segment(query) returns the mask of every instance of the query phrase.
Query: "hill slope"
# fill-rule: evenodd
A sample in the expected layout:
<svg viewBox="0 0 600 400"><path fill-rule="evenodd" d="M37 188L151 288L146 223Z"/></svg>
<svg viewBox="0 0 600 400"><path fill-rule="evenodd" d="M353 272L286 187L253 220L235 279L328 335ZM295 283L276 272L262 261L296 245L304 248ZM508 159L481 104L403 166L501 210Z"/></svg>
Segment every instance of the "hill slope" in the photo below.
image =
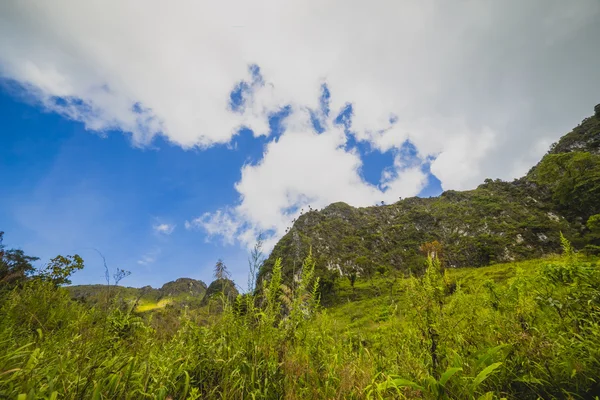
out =
<svg viewBox="0 0 600 400"><path fill-rule="evenodd" d="M594 116L585 119L580 125L554 145L546 156L524 177L511 182L488 179L476 189L462 192L448 191L436 198L408 198L386 206L355 208L343 203L334 203L320 211L311 211L300 216L288 233L279 241L259 272L259 280L268 274L277 258L282 259L284 277L288 282L300 271L302 262L311 248L317 262L317 273L321 278L324 291L331 287L336 276L347 274L369 275L381 270L419 271L423 265L423 257L418 249L421 244L436 240L442 243L447 264L455 267L487 265L493 263L534 258L559 251L559 231L576 243L585 233L585 222L589 216L600 212L600 157L600 105L597 105Z"/></svg>
<svg viewBox="0 0 600 400"><path fill-rule="evenodd" d="M173 302L187 302L191 300L202 300L206 292L207 288L206 284L202 281L189 278L179 278L177 280L165 283L162 287L158 289L147 286L140 288L118 286L94 285L76 285L67 287L70 293L72 298L82 301L94 304L102 301L106 301L107 296L119 299L128 302L136 303L138 311L147 311L162 307Z"/></svg>

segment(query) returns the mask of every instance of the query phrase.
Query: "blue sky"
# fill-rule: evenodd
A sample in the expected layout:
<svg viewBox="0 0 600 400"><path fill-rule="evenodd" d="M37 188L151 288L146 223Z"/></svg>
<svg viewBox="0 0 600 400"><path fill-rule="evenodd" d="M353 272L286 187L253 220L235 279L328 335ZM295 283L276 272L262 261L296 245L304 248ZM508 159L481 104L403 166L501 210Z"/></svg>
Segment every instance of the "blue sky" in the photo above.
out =
<svg viewBox="0 0 600 400"><path fill-rule="evenodd" d="M126 284L137 286L149 285L158 286L169 280L184 276L210 281L215 260L222 258L233 272L238 284L245 284L247 265L247 249L237 243L225 243L220 237L208 237L204 231L185 229L185 222L192 216L215 210L238 199L234 184L241 179L240 168L246 164L255 164L261 159L267 138L253 138L251 130L242 129L229 144L215 146L205 150L185 149L167 142L159 137L146 147L135 147L128 135L118 131L95 133L87 131L82 123L64 118L18 96L10 82L4 82L0 97L0 119L3 125L0 155L4 192L0 200L0 216L7 246L23 248L28 254L39 256L41 263L58 254L81 254L87 266L73 278L75 284L104 282L103 262L96 250L104 254L110 268L123 268L132 272ZM364 179L374 185L378 185L383 170L394 163L392 151L382 153L353 140L352 146L360 152L363 163L361 173ZM273 141L284 131L280 124L287 114L284 109L270 118ZM436 178L431 176L431 182L421 192L426 196L439 194L441 189ZM156 231L163 223L173 229L171 233ZM417 156L407 143L409 157ZM233 103L239 103L232 91Z"/></svg>
<svg viewBox="0 0 600 400"><path fill-rule="evenodd" d="M348 4L342 0L288 1L284 8L279 0L233 1L222 3L191 2L165 10L163 1L147 0L142 7L130 7L121 0L90 2L24 0L0 3L0 223L8 246L20 247L45 261L58 254L81 254L88 266L74 277L74 283L102 283L104 272L96 248L104 254L110 266L133 272L124 284L157 286L182 276L210 281L215 260L222 257L240 286L246 285L246 254L260 232L266 233L266 246L271 249L304 207L320 209L337 200L361 207L417 195L436 196L443 190L469 190L488 178L510 180L524 175L558 138L592 113L600 92L598 38L600 34L600 2L592 0L573 2L530 0L525 8L520 0L467 2L392 0Z"/></svg>
<svg viewBox="0 0 600 400"><path fill-rule="evenodd" d="M181 276L210 279L212 265L220 257L233 266L245 263L244 250L234 246L221 246L218 241L206 243L202 233L182 230L185 219L203 209L210 210L235 198L232 182L239 178L239 169L249 156L260 152L244 134L240 136L238 150L231 150L224 146L215 147L201 153L170 145L159 139L149 148L134 148L126 136L118 132L110 132L100 135L85 131L81 123L68 120L17 100L3 91L0 98L0 117L3 122L0 156L4 190L0 202L0 215L7 245L19 247L46 260L54 255L78 253L85 257L87 268L75 277L75 283L102 283L103 269L100 258L91 248L100 250L113 268L119 267L132 271L128 284L139 285L158 285ZM159 234L152 228L163 223L176 225L171 235ZM144 265L139 263L146 256L155 260Z"/></svg>

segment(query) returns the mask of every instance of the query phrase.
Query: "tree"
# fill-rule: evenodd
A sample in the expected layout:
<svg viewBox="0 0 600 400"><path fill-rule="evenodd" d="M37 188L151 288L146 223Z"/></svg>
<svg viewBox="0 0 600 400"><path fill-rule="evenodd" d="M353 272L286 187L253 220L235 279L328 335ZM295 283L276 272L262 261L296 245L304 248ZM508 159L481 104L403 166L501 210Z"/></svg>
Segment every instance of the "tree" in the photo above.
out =
<svg viewBox="0 0 600 400"><path fill-rule="evenodd" d="M600 212L600 203L598 199L600 195L600 155L592 154L588 152L575 152L546 155L535 170L534 181L549 188L552 193L553 200L563 212L573 217L581 217L585 220L591 216Z"/></svg>
<svg viewBox="0 0 600 400"><path fill-rule="evenodd" d="M67 284L71 284L70 276L77 270L83 269L84 265L83 259L78 255L76 254L72 256L63 256L59 255L52 259L50 261L45 267L39 271L38 277L45 280L51 281L54 285L58 286Z"/></svg>
<svg viewBox="0 0 600 400"><path fill-rule="evenodd" d="M437 259L441 261L443 258L443 251L441 243L436 240L431 242L423 243L419 248L420 252L427 258Z"/></svg>
<svg viewBox="0 0 600 400"><path fill-rule="evenodd" d="M587 243L585 246L585 252L592 255L600 255L600 214L595 214L590 217L587 221L586 225L590 232L586 234L585 237Z"/></svg>
<svg viewBox="0 0 600 400"><path fill-rule="evenodd" d="M117 268L115 274L114 272L113 277L115 284L115 286L119 284L120 281L130 275L131 275L131 272L126 270Z"/></svg>
<svg viewBox="0 0 600 400"><path fill-rule="evenodd" d="M23 251L19 249L15 249L5 250L5 246L3 244L3 238L4 232L0 231L0 285L12 285L20 283L32 275L35 269L32 263L40 259L39 258L25 255Z"/></svg>
<svg viewBox="0 0 600 400"><path fill-rule="evenodd" d="M223 259L219 259L216 264L214 270L214 276L216 280L228 279L230 276L230 274L226 266L222 260Z"/></svg>
<svg viewBox="0 0 600 400"><path fill-rule="evenodd" d="M369 257L363 255L356 257L355 262L358 268L362 275L370 279L372 276L374 272L374 265L372 261L371 261Z"/></svg>
<svg viewBox="0 0 600 400"><path fill-rule="evenodd" d="M590 231L600 234L600 214L595 214L590 217L587 222L586 225Z"/></svg>
<svg viewBox="0 0 600 400"><path fill-rule="evenodd" d="M356 266L353 262L349 261L349 262L344 263L343 268L344 273L348 278L352 288L354 291L354 287L359 274L359 273Z"/></svg>
<svg viewBox="0 0 600 400"><path fill-rule="evenodd" d="M225 294L225 289L227 282L230 278L230 274L226 266L222 260L223 259L219 259L216 264L215 267L214 272L214 276L216 280L221 282L222 288L222 293Z"/></svg>

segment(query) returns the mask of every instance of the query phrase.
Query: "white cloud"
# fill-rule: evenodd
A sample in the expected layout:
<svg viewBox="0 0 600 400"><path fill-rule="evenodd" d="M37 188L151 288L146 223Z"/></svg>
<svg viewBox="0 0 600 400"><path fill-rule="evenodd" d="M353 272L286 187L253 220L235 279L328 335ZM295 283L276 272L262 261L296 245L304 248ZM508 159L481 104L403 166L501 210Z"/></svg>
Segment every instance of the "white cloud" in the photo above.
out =
<svg viewBox="0 0 600 400"><path fill-rule="evenodd" d="M329 123L325 134L317 135L307 127L305 108L317 108L320 85L325 81L332 92L331 108L334 112L347 103L353 104L352 130L358 139L380 150L399 149L408 138L416 147L421 160L437 156L431 167L446 189L468 189L487 177L509 179L519 176L543 154L546 146L590 113L600 91L600 52L596 51L600 28L600 3L596 0L569 2L558 0L457 1L450 3L442 0L349 2L343 0L183 2L175 6L160 1L126 2L115 0L76 2L63 0L49 1L0 2L0 75L18 82L46 108L82 122L91 130L119 129L131 133L135 145L147 145L157 134L184 148L229 142L241 125L253 128L255 135L268 135L268 115L288 104L296 111L286 120L287 132L277 141L270 142L259 165L246 165L236 186L241 202L186 224L187 228L200 224L213 234L218 232L247 241L258 229L281 233L299 205L322 206L339 199L359 206L417 193L424 179L419 166L406 167L400 157L385 173L379 188L365 183L357 174L362 162L359 154L344 148L345 135ZM242 80L252 82L249 64L260 66L265 85L255 84L240 114L228 108L230 91ZM398 118L394 125L389 122L392 115Z"/></svg>
<svg viewBox="0 0 600 400"><path fill-rule="evenodd" d="M175 224L162 223L158 224L152 225L155 232L159 234L168 235L172 234L175 228Z"/></svg>
<svg viewBox="0 0 600 400"><path fill-rule="evenodd" d="M222 236L226 244L230 244L234 243L236 238L236 233L239 231L241 222L232 218L232 212L226 209L224 210L219 210L212 214L210 213L205 213L201 216L196 218L191 221L185 221L185 225L186 229L191 229L195 227L201 227L205 229L209 237L216 235Z"/></svg>
<svg viewBox="0 0 600 400"><path fill-rule="evenodd" d="M444 150L433 162L431 166L431 172L442 181L444 186L458 189L467 188L471 188L481 183L481 177L477 168L480 164L482 159L489 153L495 143L495 134L487 128L482 131L475 134L468 132L463 133L454 137L452 142L448 144Z"/></svg>
<svg viewBox="0 0 600 400"><path fill-rule="evenodd" d="M160 252L161 251L156 249L152 251L141 256L141 258L136 262L140 265L147 266L154 263L157 259L158 256Z"/></svg>
<svg viewBox="0 0 600 400"><path fill-rule="evenodd" d="M533 133L533 140L558 134L576 116L587 114L598 88L598 81L586 82L599 67L599 57L593 47L600 5L596 0L583 0L573 4L560 1L536 0L524 7L520 1L445 2L440 0L408 1L345 2L341 0L280 2L273 0L255 2L229 1L221 3L185 2L176 8L159 1L145 1L143 5L115 0L82 2L63 1L48 2L33 0L0 4L0 62L2 75L25 84L47 107L83 122L92 130L117 128L132 132L135 142L145 143L158 133L185 147L227 142L241 124L255 127L257 135L267 133L265 114L285 104L315 105L319 85L324 79L332 88L334 110L347 102L355 103L354 127L363 138L386 124L390 114L399 115L402 132L410 132L420 143L423 153L441 152L455 133L444 128L447 122L461 117L477 128L487 119L505 129L507 123L540 116L540 112L560 107L568 119L555 132ZM242 116L228 111L229 92L242 79L250 80L246 67L253 62L260 66L269 84L255 93ZM583 99L562 99L542 96L569 85ZM449 140L430 140L430 127ZM56 96L68 99L57 102Z"/></svg>
<svg viewBox="0 0 600 400"><path fill-rule="evenodd" d="M153 257L149 255L143 255L140 260L139 260L136 262L140 265L148 265L154 263L156 259Z"/></svg>
<svg viewBox="0 0 600 400"><path fill-rule="evenodd" d="M292 114L285 133L278 140L269 142L262 159L257 165L247 165L242 168L242 177L235 187L239 193L241 201L236 207L219 210L213 214L207 213L186 224L204 228L210 236L222 235L228 244L238 240L248 247L252 246L259 232L268 232L266 247L273 245L272 241L284 234L285 230L303 209L308 212L308 205L315 209L320 209L334 202L345 201L357 206L369 206L381 201L394 202L400 197L414 196L420 192L426 182L426 175L419 160L412 165L404 165L405 157L398 152L394 165L389 173L384 174L380 188L362 180L360 173L362 162L357 150L346 150L347 136L342 129L328 121L326 131L319 134L309 127L309 117L300 111Z"/></svg>

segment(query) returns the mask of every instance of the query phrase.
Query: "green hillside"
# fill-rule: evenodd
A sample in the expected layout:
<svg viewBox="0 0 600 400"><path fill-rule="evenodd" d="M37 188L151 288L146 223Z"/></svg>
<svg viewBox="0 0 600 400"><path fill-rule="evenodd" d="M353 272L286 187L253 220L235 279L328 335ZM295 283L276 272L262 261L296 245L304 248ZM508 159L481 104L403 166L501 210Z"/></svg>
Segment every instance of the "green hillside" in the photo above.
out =
<svg viewBox="0 0 600 400"><path fill-rule="evenodd" d="M205 295L203 299L203 304L207 304L211 299L218 301L220 301L220 295L224 295L229 301L233 301L237 297L239 293L235 286L235 284L232 280L225 278L220 278L222 279L217 279L210 284L206 291Z"/></svg>
<svg viewBox="0 0 600 400"><path fill-rule="evenodd" d="M148 286L140 288L127 287L111 285L78 285L68 286L67 288L72 298L82 302L97 305L109 302L127 304L131 308L137 311L142 312L150 311L160 309L170 305L181 308L187 305L198 304L202 301L207 290L207 286L204 282L188 278L179 278L177 280L165 283L161 288L157 289Z"/></svg>
<svg viewBox="0 0 600 400"><path fill-rule="evenodd" d="M488 179L473 191L447 191L435 198L408 198L389 205L355 208L343 203L335 203L319 211L311 210L301 215L286 234L277 244L261 270L259 278L269 274L276 259L282 258L284 267L284 279L289 283L311 248L316 257L317 271L325 291L333 290L335 279L354 274L370 276L379 268L418 273L425 259L419 248L423 243L437 241L443 244L445 259L451 267L479 266L535 258L557 252L560 248L558 233L563 232L579 249L589 245L600 245L596 237L592 237L586 223L590 217L600 212L600 105L595 107L595 115L583 120L581 124L554 144L548 153L525 177L509 182Z"/></svg>

